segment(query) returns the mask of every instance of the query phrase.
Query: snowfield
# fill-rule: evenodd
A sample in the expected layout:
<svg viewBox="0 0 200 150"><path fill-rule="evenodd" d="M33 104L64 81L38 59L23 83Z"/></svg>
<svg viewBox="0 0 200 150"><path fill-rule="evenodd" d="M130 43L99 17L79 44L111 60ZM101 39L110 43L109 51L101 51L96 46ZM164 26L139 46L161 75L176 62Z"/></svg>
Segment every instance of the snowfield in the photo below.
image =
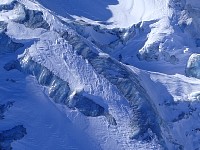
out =
<svg viewBox="0 0 200 150"><path fill-rule="evenodd" d="M0 138L0 149L29 150L47 149L58 150L69 150L73 149L82 150L122 150L167 149L171 150L178 149L187 149L194 150L200 148L200 129L199 125L200 103L199 57L200 37L199 29L200 25L199 14L200 6L198 0L108 0L87 0L83 2L79 0L1 0L0 5Z"/></svg>

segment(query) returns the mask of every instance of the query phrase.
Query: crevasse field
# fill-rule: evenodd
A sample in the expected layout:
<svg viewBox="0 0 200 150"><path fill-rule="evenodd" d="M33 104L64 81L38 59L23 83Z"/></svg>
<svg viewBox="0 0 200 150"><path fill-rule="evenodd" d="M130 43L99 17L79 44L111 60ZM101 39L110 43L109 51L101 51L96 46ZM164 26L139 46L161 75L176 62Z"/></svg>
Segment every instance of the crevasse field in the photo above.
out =
<svg viewBox="0 0 200 150"><path fill-rule="evenodd" d="M0 0L0 150L126 150L200 150L200 0L194 0L59 0Z"/></svg>

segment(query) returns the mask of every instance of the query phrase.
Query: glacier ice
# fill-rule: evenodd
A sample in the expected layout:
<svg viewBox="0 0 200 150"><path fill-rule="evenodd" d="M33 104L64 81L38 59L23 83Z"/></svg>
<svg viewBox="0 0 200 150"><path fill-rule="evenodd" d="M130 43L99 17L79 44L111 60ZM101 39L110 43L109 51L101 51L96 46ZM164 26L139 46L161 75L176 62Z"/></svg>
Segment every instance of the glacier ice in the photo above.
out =
<svg viewBox="0 0 200 150"><path fill-rule="evenodd" d="M191 55L187 63L186 69L185 71L187 76L192 77L199 78L200 80L200 54L197 54L195 53Z"/></svg>

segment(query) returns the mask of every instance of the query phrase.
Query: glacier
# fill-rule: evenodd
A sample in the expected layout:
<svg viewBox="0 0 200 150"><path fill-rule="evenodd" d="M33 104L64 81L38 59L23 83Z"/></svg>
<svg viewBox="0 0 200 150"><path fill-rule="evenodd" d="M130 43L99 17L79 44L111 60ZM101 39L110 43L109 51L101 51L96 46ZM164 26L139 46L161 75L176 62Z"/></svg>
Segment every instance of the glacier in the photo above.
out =
<svg viewBox="0 0 200 150"><path fill-rule="evenodd" d="M194 54L196 53L192 54L189 58L188 62L187 63L186 69L185 72L186 70L186 75L189 76L197 78L200 78L199 70L200 56L199 54Z"/></svg>
<svg viewBox="0 0 200 150"><path fill-rule="evenodd" d="M119 150L126 149L130 150L141 149L198 149L200 140L198 123L200 110L199 97L199 44L199 3L195 0L149 0L124 0L94 1L88 0L84 3L80 1L53 0L48 2L43 0L1 0L0 5L0 115L1 120L0 131L0 149L98 149L115 149Z"/></svg>

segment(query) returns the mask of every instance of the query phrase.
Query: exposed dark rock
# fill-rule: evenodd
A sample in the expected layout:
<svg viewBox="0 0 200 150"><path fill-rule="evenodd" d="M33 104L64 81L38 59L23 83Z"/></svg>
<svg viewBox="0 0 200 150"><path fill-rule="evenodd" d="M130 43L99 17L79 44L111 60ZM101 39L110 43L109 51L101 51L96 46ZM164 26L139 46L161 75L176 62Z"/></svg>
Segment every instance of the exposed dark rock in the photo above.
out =
<svg viewBox="0 0 200 150"><path fill-rule="evenodd" d="M25 127L24 129L23 125L19 125L17 126L16 126L11 129L3 131L0 134L0 149L3 150L12 150L11 143L14 141L22 139L27 133Z"/></svg>
<svg viewBox="0 0 200 150"><path fill-rule="evenodd" d="M0 104L0 120L3 119L4 119L4 113L11 107L12 107L14 102L12 101L10 101L5 104Z"/></svg>
<svg viewBox="0 0 200 150"><path fill-rule="evenodd" d="M4 33L0 33L0 54L5 53L12 53L16 51L18 49L24 46L23 44L14 42L13 40L12 42L12 39Z"/></svg>
<svg viewBox="0 0 200 150"><path fill-rule="evenodd" d="M18 60L15 60L11 61L5 64L4 67L5 70L10 71L10 70L19 68L19 61Z"/></svg>

